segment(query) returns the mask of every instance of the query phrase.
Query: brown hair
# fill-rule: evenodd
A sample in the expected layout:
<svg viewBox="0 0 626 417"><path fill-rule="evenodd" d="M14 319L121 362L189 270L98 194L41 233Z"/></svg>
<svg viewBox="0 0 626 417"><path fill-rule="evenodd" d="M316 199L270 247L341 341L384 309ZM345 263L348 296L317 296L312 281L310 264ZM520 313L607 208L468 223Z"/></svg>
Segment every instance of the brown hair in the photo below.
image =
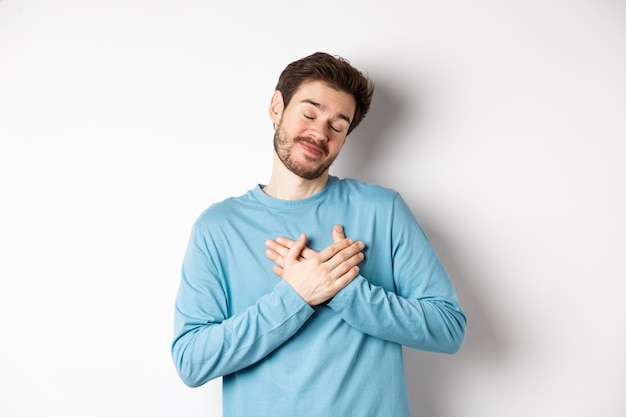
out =
<svg viewBox="0 0 626 417"><path fill-rule="evenodd" d="M352 66L346 59L321 52L316 53L293 62L284 69L279 78L276 88L282 94L284 105L287 106L296 91L303 82L310 81L323 81L333 88L349 93L354 97L356 104L355 114L348 130L348 134L358 126L368 111L373 97L374 87L373 83L357 69Z"/></svg>

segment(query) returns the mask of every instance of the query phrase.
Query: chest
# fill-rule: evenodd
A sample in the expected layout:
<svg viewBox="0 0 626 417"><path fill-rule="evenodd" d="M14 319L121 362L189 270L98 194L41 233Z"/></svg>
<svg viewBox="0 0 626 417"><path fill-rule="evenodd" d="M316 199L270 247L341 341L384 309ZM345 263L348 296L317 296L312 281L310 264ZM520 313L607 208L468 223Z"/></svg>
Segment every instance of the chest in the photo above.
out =
<svg viewBox="0 0 626 417"><path fill-rule="evenodd" d="M235 215L223 224L220 230L215 233L214 238L219 240L219 262L231 313L240 312L256 302L258 298L270 292L280 279L272 270L274 263L266 257L265 241L281 236L294 239L301 233L307 234L307 246L314 250L319 251L332 244L332 230L335 224L343 225L347 237L365 242L364 259L359 265L362 275L372 283L391 291L395 289L391 255L390 226L384 216L372 214L362 210L339 210L335 207L324 207L316 210L287 212Z"/></svg>

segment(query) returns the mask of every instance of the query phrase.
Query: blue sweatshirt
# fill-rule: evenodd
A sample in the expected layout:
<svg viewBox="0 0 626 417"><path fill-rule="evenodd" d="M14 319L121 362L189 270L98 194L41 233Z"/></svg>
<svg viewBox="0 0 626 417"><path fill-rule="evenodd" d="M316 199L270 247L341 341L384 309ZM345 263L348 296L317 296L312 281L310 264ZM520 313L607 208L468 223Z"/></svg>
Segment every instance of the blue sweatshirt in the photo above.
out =
<svg viewBox="0 0 626 417"><path fill-rule="evenodd" d="M402 357L402 345L420 350L453 353L459 350L465 337L466 319L448 276L412 212L397 192L386 188L331 176L324 190L308 198L294 201L279 200L267 196L259 185L241 197L227 199L210 207L200 215L193 227L183 264L181 281L175 304L175 325L172 356L179 375L188 386L197 387L214 378L223 377L223 415L227 417L387 416L394 417L410 416ZM285 282L272 272L273 262L266 258L264 242L282 235L294 239L301 233L307 233L309 247L319 252L332 243L332 229L335 224L343 225L346 236L365 242L364 259L359 265L361 273L327 304L311 307Z"/></svg>

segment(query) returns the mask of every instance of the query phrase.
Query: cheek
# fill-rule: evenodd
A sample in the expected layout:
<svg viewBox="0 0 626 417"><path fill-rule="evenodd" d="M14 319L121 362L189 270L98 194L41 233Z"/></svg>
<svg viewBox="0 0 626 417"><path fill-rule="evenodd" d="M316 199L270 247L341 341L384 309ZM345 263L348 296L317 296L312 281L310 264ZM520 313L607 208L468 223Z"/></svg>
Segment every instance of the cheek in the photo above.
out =
<svg viewBox="0 0 626 417"><path fill-rule="evenodd" d="M304 131L306 127L304 123L288 118L284 118L281 123L281 126L284 131L288 133L289 136L297 136Z"/></svg>
<svg viewBox="0 0 626 417"><path fill-rule="evenodd" d="M345 143L346 138L345 137L343 138L334 139L330 141L329 141L328 145L329 151L332 154L336 154L340 152L340 151L343 147Z"/></svg>
<svg viewBox="0 0 626 417"><path fill-rule="evenodd" d="M294 131L298 133L301 133L305 131L309 128L309 124L305 121L299 120L296 120L292 121L291 126Z"/></svg>

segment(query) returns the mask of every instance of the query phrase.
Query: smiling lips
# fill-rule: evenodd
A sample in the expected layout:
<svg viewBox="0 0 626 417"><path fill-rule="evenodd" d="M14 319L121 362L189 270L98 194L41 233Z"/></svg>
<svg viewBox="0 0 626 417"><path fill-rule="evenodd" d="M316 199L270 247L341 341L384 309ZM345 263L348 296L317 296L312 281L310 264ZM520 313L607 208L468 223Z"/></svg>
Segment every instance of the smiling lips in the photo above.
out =
<svg viewBox="0 0 626 417"><path fill-rule="evenodd" d="M326 155L328 152L326 148L323 145L319 146L311 140L306 138L298 138L297 141L307 153L312 155L318 157L322 155Z"/></svg>

